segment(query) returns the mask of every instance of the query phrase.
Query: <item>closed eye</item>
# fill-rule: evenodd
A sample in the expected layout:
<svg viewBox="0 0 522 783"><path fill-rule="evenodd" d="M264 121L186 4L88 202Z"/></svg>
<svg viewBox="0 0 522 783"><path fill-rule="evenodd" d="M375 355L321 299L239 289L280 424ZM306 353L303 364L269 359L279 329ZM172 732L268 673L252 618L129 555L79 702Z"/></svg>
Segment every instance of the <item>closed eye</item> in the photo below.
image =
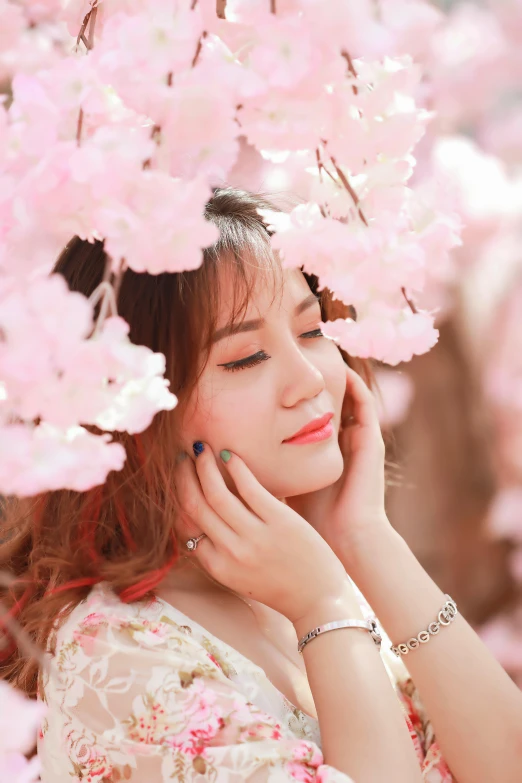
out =
<svg viewBox="0 0 522 783"><path fill-rule="evenodd" d="M220 364L217 365L222 367L227 371L231 371L240 370L248 367L252 367L270 358L271 358L265 351L261 350L256 353L248 357L236 361Z"/></svg>
<svg viewBox="0 0 522 783"><path fill-rule="evenodd" d="M264 350L261 350L252 355L236 361L219 364L217 365L222 367L227 371L235 371L255 366L271 358ZM300 335L302 338L309 339L318 338L324 336L320 328L319 328L306 332Z"/></svg>

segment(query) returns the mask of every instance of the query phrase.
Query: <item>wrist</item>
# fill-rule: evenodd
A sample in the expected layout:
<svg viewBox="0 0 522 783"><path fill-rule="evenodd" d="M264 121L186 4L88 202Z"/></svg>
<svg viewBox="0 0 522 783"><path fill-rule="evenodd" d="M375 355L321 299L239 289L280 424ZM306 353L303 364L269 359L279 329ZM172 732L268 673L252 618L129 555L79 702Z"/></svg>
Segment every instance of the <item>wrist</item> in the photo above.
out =
<svg viewBox="0 0 522 783"><path fill-rule="evenodd" d="M341 558L343 565L349 563L354 566L374 558L377 550L383 549L383 547L390 546L402 539L400 535L391 524L387 516L383 513L382 515L357 525L356 529L351 531Z"/></svg>
<svg viewBox="0 0 522 783"><path fill-rule="evenodd" d="M394 554L409 547L406 542L390 523L388 519L384 518L369 524L355 536L352 536L349 547L340 558L346 571L364 593L363 585L365 581L365 576L371 573L375 574L375 569L387 568L393 560Z"/></svg>
<svg viewBox="0 0 522 783"><path fill-rule="evenodd" d="M299 639L315 627L322 624L335 621L347 619L365 619L356 594L350 581L347 578L345 589L337 596L320 599L309 607L305 615L293 621L294 628Z"/></svg>

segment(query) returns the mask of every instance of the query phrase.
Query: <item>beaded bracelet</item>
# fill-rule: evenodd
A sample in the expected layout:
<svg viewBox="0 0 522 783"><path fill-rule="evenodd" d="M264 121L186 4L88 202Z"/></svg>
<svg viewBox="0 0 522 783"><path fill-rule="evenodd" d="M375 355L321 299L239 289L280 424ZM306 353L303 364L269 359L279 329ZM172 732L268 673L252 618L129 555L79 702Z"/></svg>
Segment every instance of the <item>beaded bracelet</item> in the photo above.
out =
<svg viewBox="0 0 522 783"><path fill-rule="evenodd" d="M408 654L410 650L414 650L421 644L427 643L430 639L430 637L439 633L441 626L446 626L453 622L457 613L457 605L450 596L446 594L447 601L439 612L436 620L430 623L427 630L420 632L417 637L411 638L408 642L399 644L390 648L397 657Z"/></svg>

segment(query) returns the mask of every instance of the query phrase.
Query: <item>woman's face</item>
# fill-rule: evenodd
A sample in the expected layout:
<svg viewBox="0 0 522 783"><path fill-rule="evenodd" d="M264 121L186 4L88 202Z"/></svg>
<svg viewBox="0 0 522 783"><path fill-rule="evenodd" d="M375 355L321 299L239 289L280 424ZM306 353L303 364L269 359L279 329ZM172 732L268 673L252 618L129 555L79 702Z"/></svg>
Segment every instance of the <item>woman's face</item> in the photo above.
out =
<svg viewBox="0 0 522 783"><path fill-rule="evenodd" d="M219 451L227 448L241 457L264 487L279 498L304 494L331 485L341 476L343 461L337 438L346 383L345 365L337 346L317 330L321 315L319 303L311 291L302 273L295 269L276 269L276 288L269 284L265 275L260 274L243 321L229 329L233 290L230 278L224 273L218 327L207 363L195 391L188 402L182 426L184 448L191 453L193 441L203 441L211 447L220 465ZM290 443L284 442L306 425L326 414L332 414L330 436L314 442ZM221 465L221 471L226 478L226 469Z"/></svg>

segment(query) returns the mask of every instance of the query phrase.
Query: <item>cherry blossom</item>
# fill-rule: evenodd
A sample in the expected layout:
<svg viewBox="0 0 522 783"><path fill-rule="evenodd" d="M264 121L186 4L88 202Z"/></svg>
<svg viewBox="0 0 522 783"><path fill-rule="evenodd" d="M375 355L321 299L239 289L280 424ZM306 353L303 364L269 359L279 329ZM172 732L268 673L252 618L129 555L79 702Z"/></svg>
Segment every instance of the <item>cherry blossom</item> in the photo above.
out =
<svg viewBox="0 0 522 783"><path fill-rule="evenodd" d="M29 753L36 744L36 734L46 710L46 706L42 701L37 702L29 699L13 688L3 679L0 683L0 780L12 783L36 783L39 779L39 761L37 757L27 760L25 754Z"/></svg>
<svg viewBox="0 0 522 783"><path fill-rule="evenodd" d="M103 205L96 212L97 229L106 239L106 250L115 258L124 257L128 266L136 271L157 274L167 271L173 272L197 268L201 262L201 248L210 245L219 238L218 228L203 219L204 204L211 194L209 189L202 179L187 181L175 179L160 171L146 171L129 191L126 202ZM150 228L152 222L156 230L151 234Z"/></svg>
<svg viewBox="0 0 522 783"><path fill-rule="evenodd" d="M57 426L68 428L78 422L104 427L102 422L108 421L113 425L107 429L139 431L149 426L154 410L149 407L153 401L157 410L174 408L176 398L166 390L167 381L164 377L165 357L161 354L155 354L146 347L133 345L128 339L129 325L119 317L107 318L97 336L92 337L92 306L82 295L69 291L62 277L54 275L48 278L38 278L26 292L15 290L3 300L0 323L5 338L0 350L0 371L6 396L17 416L29 420L40 418ZM126 399L125 411L116 416L115 410L122 405ZM141 421L141 429L136 429L136 421Z"/></svg>
<svg viewBox="0 0 522 783"><path fill-rule="evenodd" d="M399 312L385 305L374 304L364 315L359 314L357 320L349 319L338 319L321 325L324 334L337 342L351 355L363 358L373 357L381 361L394 366L402 362L410 361L413 356L425 353L435 345L438 339L438 332L434 327L434 317L425 312L413 313L408 307Z"/></svg>
<svg viewBox="0 0 522 783"><path fill-rule="evenodd" d="M124 463L120 445L110 441L110 432L142 432L159 410L171 410L177 402L164 379L165 358L130 343L128 326L119 318L112 288L126 269L154 274L196 269L202 262L202 250L218 240L218 229L202 216L213 185L225 182L236 163L242 138L289 170L300 167L310 186L308 199L289 213L264 215L273 228L272 246L285 266L302 266L357 312L357 319L331 323L325 328L353 353L395 364L430 349L437 339L432 314L416 307L411 297L421 296L434 267L440 280L451 250L458 244L460 227L451 210L442 209L437 189L416 192L409 184L415 169L415 149L432 119L432 113L416 103L423 73L404 47L418 35L428 35L440 26L440 14L430 13L423 0L394 0L394 13L380 14L371 0L333 0L326 15L321 0L279 0L274 8L263 0L228 0L225 18L217 19L211 0L181 0L173 5L163 0L49 0L26 0L5 16L15 40L52 18L71 38L51 62L38 69L14 68L11 105L0 109L0 325L6 338L0 346L0 430L13 458L9 466L0 466L0 492L33 493L62 486L87 488ZM58 253L74 234L87 241L103 240L112 280L88 300L68 291L51 272ZM94 324L93 305L102 298L103 307ZM90 456L97 450L96 470ZM53 318L61 313L60 330Z"/></svg>
<svg viewBox="0 0 522 783"><path fill-rule="evenodd" d="M104 483L109 472L121 470L125 461L125 449L118 443L111 442L110 434L94 435L81 427L69 428L66 432L49 424L42 423L31 430L23 425L7 425L1 428L0 451L0 483L4 494L31 496L45 491L64 488L83 492L93 487Z"/></svg>

